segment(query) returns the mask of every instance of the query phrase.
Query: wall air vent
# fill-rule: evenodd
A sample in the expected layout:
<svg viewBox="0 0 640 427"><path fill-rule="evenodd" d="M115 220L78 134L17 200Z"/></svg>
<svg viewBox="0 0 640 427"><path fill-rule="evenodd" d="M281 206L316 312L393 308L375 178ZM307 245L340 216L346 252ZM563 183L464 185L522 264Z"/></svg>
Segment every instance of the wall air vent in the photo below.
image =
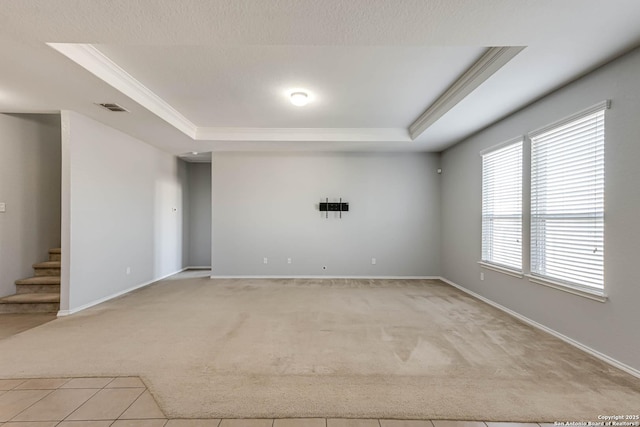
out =
<svg viewBox="0 0 640 427"><path fill-rule="evenodd" d="M98 105L110 111L115 112L129 112L125 108L115 103L99 103L96 105Z"/></svg>

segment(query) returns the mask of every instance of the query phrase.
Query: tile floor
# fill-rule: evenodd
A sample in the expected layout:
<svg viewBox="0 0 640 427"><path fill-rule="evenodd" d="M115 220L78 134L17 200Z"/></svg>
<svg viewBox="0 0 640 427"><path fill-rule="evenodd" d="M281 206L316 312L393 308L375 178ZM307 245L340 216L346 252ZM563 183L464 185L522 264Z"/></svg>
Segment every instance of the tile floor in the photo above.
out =
<svg viewBox="0 0 640 427"><path fill-rule="evenodd" d="M109 378L97 377L93 378L16 379L0 379L0 426L5 427L186 427L527 427L547 427L547 425L530 424L479 422L354 419L311 418L303 419L167 419L144 383L137 377L121 377Z"/></svg>

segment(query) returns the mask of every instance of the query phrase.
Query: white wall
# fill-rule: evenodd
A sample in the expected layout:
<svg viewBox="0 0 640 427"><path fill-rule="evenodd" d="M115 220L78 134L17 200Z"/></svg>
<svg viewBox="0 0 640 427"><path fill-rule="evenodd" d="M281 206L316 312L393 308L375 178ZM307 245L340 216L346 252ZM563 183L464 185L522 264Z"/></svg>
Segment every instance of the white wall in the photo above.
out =
<svg viewBox="0 0 640 427"><path fill-rule="evenodd" d="M63 245L62 310L74 310L175 272L184 267L186 250L183 246L183 189L186 185L186 166L182 161L124 133L73 112L63 112Z"/></svg>
<svg viewBox="0 0 640 427"><path fill-rule="evenodd" d="M60 210L61 132L59 115L17 114L0 114L0 202L6 203L6 212L0 214L0 297L15 293L15 280L33 276L32 264L48 260L48 249L60 246Z"/></svg>
<svg viewBox="0 0 640 427"><path fill-rule="evenodd" d="M212 223L211 210L211 163L187 163L189 202L188 241L189 255L187 264L191 267L210 267L211 263L211 227Z"/></svg>
<svg viewBox="0 0 640 427"><path fill-rule="evenodd" d="M575 82L444 152L442 158L442 229L442 275L456 283L636 369L640 369L640 339L638 309L640 290L638 275L638 262L640 255L640 49L631 53ZM606 112L605 190L605 289L610 301L601 303L495 272L485 270L485 281L480 280L481 223L481 150L530 131L605 100L612 99L612 108Z"/></svg>
<svg viewBox="0 0 640 427"><path fill-rule="evenodd" d="M439 276L439 249L440 227L438 155L419 153L214 153L212 163L213 242L212 249L212 276ZM350 211L339 220L334 212L326 219L316 206L326 196L335 202L341 197L350 204ZM377 265L371 265L371 257L377 258ZM263 257L268 258L268 264L263 264ZM287 264L287 258L292 258L292 264Z"/></svg>

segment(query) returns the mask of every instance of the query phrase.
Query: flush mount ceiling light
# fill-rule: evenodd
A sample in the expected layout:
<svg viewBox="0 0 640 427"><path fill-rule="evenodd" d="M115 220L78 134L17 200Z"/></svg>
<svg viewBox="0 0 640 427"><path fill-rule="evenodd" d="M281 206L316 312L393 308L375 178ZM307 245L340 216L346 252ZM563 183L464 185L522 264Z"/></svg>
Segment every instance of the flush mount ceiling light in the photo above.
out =
<svg viewBox="0 0 640 427"><path fill-rule="evenodd" d="M310 102L309 97L307 93L303 91L295 91L290 94L290 100L293 105L300 107L307 105Z"/></svg>

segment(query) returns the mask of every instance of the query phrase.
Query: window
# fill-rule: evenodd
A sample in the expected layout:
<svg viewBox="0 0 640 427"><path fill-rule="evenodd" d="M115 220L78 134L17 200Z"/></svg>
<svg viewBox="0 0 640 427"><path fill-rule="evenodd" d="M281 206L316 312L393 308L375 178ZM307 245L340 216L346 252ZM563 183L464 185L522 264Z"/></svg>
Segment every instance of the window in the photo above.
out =
<svg viewBox="0 0 640 427"><path fill-rule="evenodd" d="M522 139L507 144L482 154L482 262L491 264L509 269L521 271L522 267Z"/></svg>
<svg viewBox="0 0 640 427"><path fill-rule="evenodd" d="M531 144L531 275L599 294L603 294L604 282L604 140L605 133L604 120L608 101L567 119L530 134Z"/></svg>

